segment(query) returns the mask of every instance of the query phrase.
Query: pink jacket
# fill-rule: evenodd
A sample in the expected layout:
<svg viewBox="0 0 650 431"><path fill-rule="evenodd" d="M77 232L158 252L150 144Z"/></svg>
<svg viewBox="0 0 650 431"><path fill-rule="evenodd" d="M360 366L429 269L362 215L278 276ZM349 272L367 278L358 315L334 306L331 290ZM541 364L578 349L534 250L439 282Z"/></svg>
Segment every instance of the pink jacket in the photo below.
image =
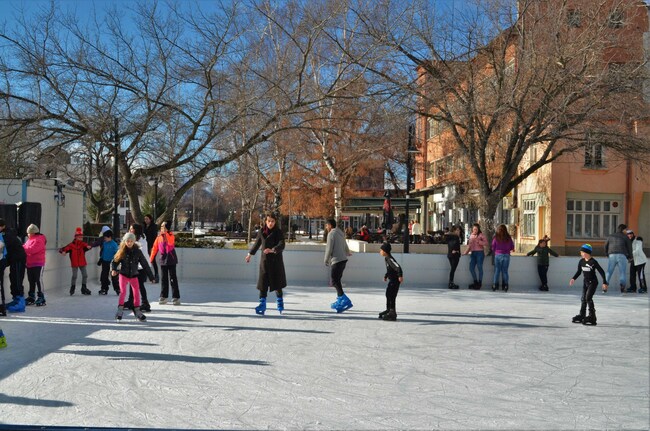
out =
<svg viewBox="0 0 650 431"><path fill-rule="evenodd" d="M26 253L26 267L28 268L45 266L46 243L47 241L45 235L37 233L27 240L23 247Z"/></svg>
<svg viewBox="0 0 650 431"><path fill-rule="evenodd" d="M484 251L484 248L487 244L487 240L483 233L479 233L478 235L471 234L468 241L468 248L466 254L470 252L477 251Z"/></svg>

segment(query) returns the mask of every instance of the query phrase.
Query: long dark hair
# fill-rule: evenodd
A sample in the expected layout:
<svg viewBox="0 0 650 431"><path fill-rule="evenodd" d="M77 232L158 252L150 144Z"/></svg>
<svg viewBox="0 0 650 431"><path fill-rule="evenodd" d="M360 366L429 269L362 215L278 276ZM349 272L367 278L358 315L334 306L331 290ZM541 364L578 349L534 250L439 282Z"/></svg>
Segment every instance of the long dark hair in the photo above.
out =
<svg viewBox="0 0 650 431"><path fill-rule="evenodd" d="M477 235L482 233L480 224L479 223L475 223L471 226L473 227L477 227Z"/></svg>
<svg viewBox="0 0 650 431"><path fill-rule="evenodd" d="M495 236L498 242L506 242L511 240L511 237L507 230L506 225L502 224L497 227L497 228Z"/></svg>
<svg viewBox="0 0 650 431"><path fill-rule="evenodd" d="M142 225L135 223L131 225L131 226L135 232L136 239L139 239L144 237L144 233Z"/></svg>

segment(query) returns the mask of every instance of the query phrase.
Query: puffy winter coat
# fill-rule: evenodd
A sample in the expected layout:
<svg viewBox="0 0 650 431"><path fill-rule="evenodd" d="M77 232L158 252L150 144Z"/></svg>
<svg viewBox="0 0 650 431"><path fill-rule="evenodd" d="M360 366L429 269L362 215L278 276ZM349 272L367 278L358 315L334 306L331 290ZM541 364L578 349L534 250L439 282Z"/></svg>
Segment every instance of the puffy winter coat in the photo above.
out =
<svg viewBox="0 0 650 431"><path fill-rule="evenodd" d="M47 241L45 235L37 233L31 236L23 246L26 254L26 267L28 268L45 266L46 243Z"/></svg>
<svg viewBox="0 0 650 431"><path fill-rule="evenodd" d="M59 250L60 253L69 253L71 262L71 267L75 268L87 266L87 261L85 255L86 251L90 250L91 246L85 242L80 240L75 239L70 243Z"/></svg>
<svg viewBox="0 0 650 431"><path fill-rule="evenodd" d="M151 270L149 265L138 245L134 244L132 248L126 247L124 256L119 262L113 261L112 264L112 269L118 271L119 266L119 273L129 278L137 277L139 273L139 264L146 273L149 279L153 279L154 275Z"/></svg>
<svg viewBox="0 0 650 431"><path fill-rule="evenodd" d="M168 231L165 233L160 233L155 240L151 251L150 260L152 263L159 252L160 254L160 262L161 266L171 266L176 265L178 261L175 250L175 238L172 232Z"/></svg>

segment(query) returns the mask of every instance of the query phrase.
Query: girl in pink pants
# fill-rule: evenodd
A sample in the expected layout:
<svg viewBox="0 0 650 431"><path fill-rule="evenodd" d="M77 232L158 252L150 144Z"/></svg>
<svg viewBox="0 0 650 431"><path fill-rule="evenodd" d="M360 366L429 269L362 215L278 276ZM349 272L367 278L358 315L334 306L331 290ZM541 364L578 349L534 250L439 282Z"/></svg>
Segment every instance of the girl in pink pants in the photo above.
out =
<svg viewBox="0 0 650 431"><path fill-rule="evenodd" d="M136 241L135 235L131 233L126 233L112 262L112 275L115 276L119 274L120 293L118 299L118 309L115 318L121 321L124 308L124 303L127 291L127 287L130 283L133 292L134 300L134 305L133 310L135 317L141 321L146 320L146 316L140 311L140 296L138 276L139 272L138 265L140 265L147 274L148 278L153 282L154 276L146 259Z"/></svg>

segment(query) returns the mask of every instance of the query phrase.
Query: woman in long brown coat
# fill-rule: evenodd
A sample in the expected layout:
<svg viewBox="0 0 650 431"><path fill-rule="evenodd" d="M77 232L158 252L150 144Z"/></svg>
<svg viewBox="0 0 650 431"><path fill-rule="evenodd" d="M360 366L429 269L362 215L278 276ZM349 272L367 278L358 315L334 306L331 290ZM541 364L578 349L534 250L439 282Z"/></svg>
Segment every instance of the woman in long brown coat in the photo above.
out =
<svg viewBox="0 0 650 431"><path fill-rule="evenodd" d="M283 232L277 225L277 219L275 215L271 214L267 214L265 218L265 224L263 228L259 230L256 240L245 259L248 264L252 256L256 253L258 249L262 248L263 252L260 260L259 276L257 286L259 292L259 305L255 308L255 312L260 315L264 315L266 308L266 300L268 291L276 291L277 300L277 308L280 313L284 310L283 295L282 289L287 285L282 253L285 247L284 236Z"/></svg>

